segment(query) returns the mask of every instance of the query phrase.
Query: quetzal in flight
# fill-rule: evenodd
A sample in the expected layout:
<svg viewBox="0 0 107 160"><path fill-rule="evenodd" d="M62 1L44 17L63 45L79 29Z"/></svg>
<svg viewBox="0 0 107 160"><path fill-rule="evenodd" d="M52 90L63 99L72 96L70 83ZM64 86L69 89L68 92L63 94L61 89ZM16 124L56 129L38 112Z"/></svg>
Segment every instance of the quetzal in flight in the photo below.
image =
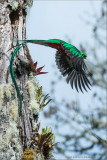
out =
<svg viewBox="0 0 107 160"><path fill-rule="evenodd" d="M17 40L22 42L24 43L19 44L19 46L24 45L27 43L32 43L46 46L51 47L57 49L56 56L56 63L58 68L64 77L66 76L66 79L67 83L70 83L73 90L73 86L74 84L76 89L78 92L78 87L83 93L83 87L87 92L87 86L90 89L91 84L87 77L87 72L86 74L87 68L85 64L84 59L87 59L87 54L81 51L80 51L74 46L62 40L56 39L51 39L47 40ZM19 48L20 50L20 47Z"/></svg>
<svg viewBox="0 0 107 160"><path fill-rule="evenodd" d="M58 68L64 77L66 76L66 79L67 83L70 83L73 90L73 84L78 92L78 87L83 93L83 87L87 92L87 87L90 89L91 84L87 77L87 72L86 74L87 68L84 62L84 59L87 59L87 57L86 53L83 52L78 50L76 47L62 40L56 39L50 39L48 40L14 40L16 41L23 42L17 46L13 53L11 57L10 66L10 70L11 76L17 92L17 95L19 99L19 104L20 108L19 110L19 114L21 114L22 103L22 99L19 88L16 81L13 69L13 64L14 58L17 52L21 47L25 46L26 43L31 43L38 44L51 47L57 49L56 56L56 63L58 67Z"/></svg>

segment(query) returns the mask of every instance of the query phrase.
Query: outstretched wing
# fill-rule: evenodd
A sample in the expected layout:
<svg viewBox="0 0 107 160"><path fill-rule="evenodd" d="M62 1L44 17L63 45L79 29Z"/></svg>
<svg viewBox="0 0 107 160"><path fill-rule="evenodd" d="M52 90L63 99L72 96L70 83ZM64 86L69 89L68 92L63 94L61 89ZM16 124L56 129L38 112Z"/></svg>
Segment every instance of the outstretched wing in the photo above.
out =
<svg viewBox="0 0 107 160"><path fill-rule="evenodd" d="M82 92L83 92L83 88L87 91L86 87L88 87L90 89L91 84L88 79L87 76L86 71L87 69L85 64L83 58L81 58L77 56L72 54L68 51L66 51L66 55L63 54L58 51L56 53L56 63L59 69L63 76L67 76L66 80L68 84L70 82L72 88L73 90L73 86L74 84L76 89L78 92L78 86L81 91Z"/></svg>

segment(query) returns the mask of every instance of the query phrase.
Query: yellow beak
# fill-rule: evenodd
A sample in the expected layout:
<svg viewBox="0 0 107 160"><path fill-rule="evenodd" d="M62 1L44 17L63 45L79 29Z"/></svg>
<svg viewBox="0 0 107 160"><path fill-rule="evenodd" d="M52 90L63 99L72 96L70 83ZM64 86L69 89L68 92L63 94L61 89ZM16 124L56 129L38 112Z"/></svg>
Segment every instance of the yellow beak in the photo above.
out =
<svg viewBox="0 0 107 160"><path fill-rule="evenodd" d="M87 56L85 59L87 60Z"/></svg>

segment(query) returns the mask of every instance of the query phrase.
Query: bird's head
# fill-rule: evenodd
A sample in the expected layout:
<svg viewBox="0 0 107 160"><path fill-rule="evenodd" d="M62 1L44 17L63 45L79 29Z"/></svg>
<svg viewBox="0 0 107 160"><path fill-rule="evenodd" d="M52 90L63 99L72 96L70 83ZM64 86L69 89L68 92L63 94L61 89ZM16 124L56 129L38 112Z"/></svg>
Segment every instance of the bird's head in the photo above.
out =
<svg viewBox="0 0 107 160"><path fill-rule="evenodd" d="M87 54L81 51L80 50L81 54L81 57L85 59L87 59Z"/></svg>

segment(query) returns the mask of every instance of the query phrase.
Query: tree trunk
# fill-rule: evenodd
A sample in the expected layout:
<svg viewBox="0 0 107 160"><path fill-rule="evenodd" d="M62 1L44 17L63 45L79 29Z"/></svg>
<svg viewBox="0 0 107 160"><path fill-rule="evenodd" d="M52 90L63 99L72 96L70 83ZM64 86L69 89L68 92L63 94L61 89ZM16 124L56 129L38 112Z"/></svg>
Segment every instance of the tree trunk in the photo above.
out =
<svg viewBox="0 0 107 160"><path fill-rule="evenodd" d="M31 125L29 115L26 110L27 104L25 85L28 80L28 77L25 73L22 77L22 75L17 78L17 81L20 82L20 88L23 92L23 110L22 115L19 119L18 114L18 109L17 98L14 87L9 74L9 69L11 53L12 51L7 52L10 48L16 45L16 42L12 44L11 40L16 39L25 39L26 35L26 29L25 31L26 21L26 14L25 7L24 9L25 4L23 0L18 0L20 1L8 1L8 4L6 1L2 1L0 4L0 56L0 96L1 122L0 128L1 134L1 153L0 157L4 160L4 159L8 160L13 158L14 159L21 159L22 154L25 147L28 147L28 141L31 137ZM18 67L20 62L20 55L26 58L25 53L25 51L22 49L19 56L17 55L16 57L17 61L15 61L15 67Z"/></svg>
<svg viewBox="0 0 107 160"><path fill-rule="evenodd" d="M18 160L22 159L23 151L24 153L25 148L30 148L30 141L34 132L32 132L36 129L37 131L37 121L38 115L41 109L35 98L37 96L35 96L37 89L36 83L33 76L29 77L28 68L25 66L30 67L30 64L27 56L25 56L29 54L27 47L20 49L19 53L15 56L14 64L14 68L15 76L23 97L22 109L22 113L21 117L19 117L18 112L18 100L15 88L11 79L9 65L10 67L10 60L12 52L12 48L17 45L17 42L13 42L10 40L21 39L26 39L26 8L28 8L30 4L31 5L33 0L8 0L8 2L5 0L0 0L0 111L1 109L0 116L0 160ZM31 159L45 159L43 153L38 156L34 156L36 157ZM36 85L36 89L35 91L35 87ZM35 120L34 118L36 118L36 122ZM28 159L30 158L26 158L24 159Z"/></svg>

